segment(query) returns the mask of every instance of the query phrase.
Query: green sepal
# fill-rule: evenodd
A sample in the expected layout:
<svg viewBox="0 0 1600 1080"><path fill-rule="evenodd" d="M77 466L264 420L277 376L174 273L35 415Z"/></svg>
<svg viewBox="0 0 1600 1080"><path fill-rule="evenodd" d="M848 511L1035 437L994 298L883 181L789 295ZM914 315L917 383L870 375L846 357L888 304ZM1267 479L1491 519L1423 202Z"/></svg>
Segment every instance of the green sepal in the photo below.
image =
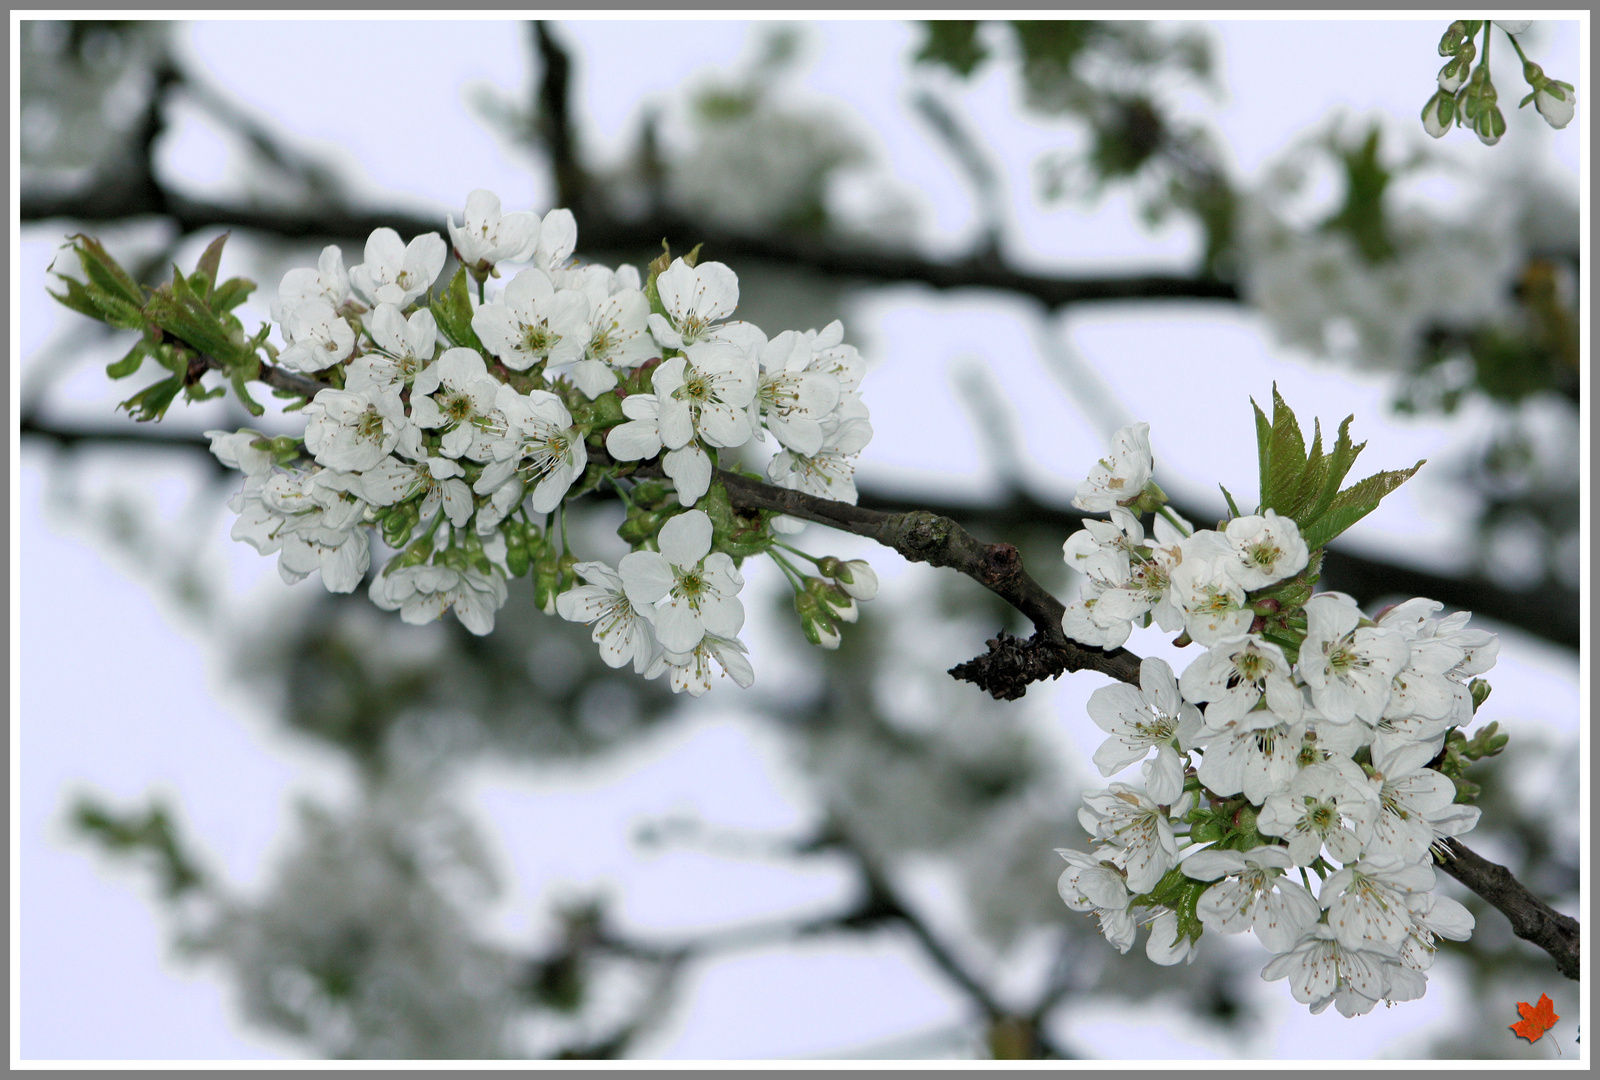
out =
<svg viewBox="0 0 1600 1080"><path fill-rule="evenodd" d="M136 373L140 368L150 349L150 342L141 338L123 358L108 365L105 371L109 378L116 380L128 377Z"/></svg>
<svg viewBox="0 0 1600 1080"><path fill-rule="evenodd" d="M119 404L118 408L126 410L136 420L142 422L160 420L184 386L183 377L175 375L149 386L132 397Z"/></svg>
<svg viewBox="0 0 1600 1080"><path fill-rule="evenodd" d="M713 480L705 496L695 505L707 514L713 526L712 549L726 553L737 560L763 553L771 547L773 537L768 530L765 517L759 512L753 515L744 515L734 509L724 484L719 480Z"/></svg>
<svg viewBox="0 0 1600 1080"><path fill-rule="evenodd" d="M468 283L468 275L465 268L458 268L457 273L440 296L432 301L430 307L439 329L453 346L471 348L484 355L486 350L472 326L472 308Z"/></svg>

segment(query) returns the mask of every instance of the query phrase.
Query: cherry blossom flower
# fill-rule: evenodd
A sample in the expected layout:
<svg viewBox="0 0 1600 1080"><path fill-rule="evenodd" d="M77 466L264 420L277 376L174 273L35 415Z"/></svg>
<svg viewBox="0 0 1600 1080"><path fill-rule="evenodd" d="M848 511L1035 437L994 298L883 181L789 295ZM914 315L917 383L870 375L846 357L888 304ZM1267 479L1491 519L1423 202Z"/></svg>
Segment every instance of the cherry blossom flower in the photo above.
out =
<svg viewBox="0 0 1600 1080"><path fill-rule="evenodd" d="M1328 923L1340 943L1350 949L1377 948L1397 952L1411 930L1407 901L1408 894L1431 891L1436 884L1436 873L1427 863L1377 862L1365 858L1334 873L1322 885L1319 898L1320 906L1328 912Z"/></svg>
<svg viewBox="0 0 1600 1080"><path fill-rule="evenodd" d="M543 269L526 269L511 279L497 301L484 304L473 313L472 326L487 349L513 370L524 371L543 361L552 367L580 360L588 339L589 298L581 291L568 289L557 290Z"/></svg>
<svg viewBox="0 0 1600 1080"><path fill-rule="evenodd" d="M402 620L412 625L423 625L442 617L445 611L453 609L460 623L473 634L481 636L492 632L496 612L505 603L508 593L505 576L495 567L489 573L473 566L460 570L437 562L398 567L376 577L369 589L369 599L382 610L400 611Z"/></svg>
<svg viewBox="0 0 1600 1080"><path fill-rule="evenodd" d="M576 247L577 228L575 216L569 209L555 208L546 213L539 226L537 247L533 254L533 261L538 268L553 273L561 270L571 257Z"/></svg>
<svg viewBox="0 0 1600 1080"><path fill-rule="evenodd" d="M355 334L350 324L323 298L293 302L288 306L281 323L287 347L278 355L278 364L298 372L311 373L339 364L354 350Z"/></svg>
<svg viewBox="0 0 1600 1080"><path fill-rule="evenodd" d="M1400 947L1400 958L1407 967L1417 971L1425 971L1431 967L1436 947L1433 942L1437 936L1453 940L1468 940L1476 923L1469 910L1455 900L1434 892L1409 892L1405 897L1410 924L1408 936Z"/></svg>
<svg viewBox="0 0 1600 1080"><path fill-rule="evenodd" d="M825 438L821 421L837 407L842 391L839 381L833 374L815 369L817 332L784 331L761 349L758 388L751 404L752 427L764 424L780 444L803 455L817 454Z"/></svg>
<svg viewBox="0 0 1600 1080"><path fill-rule="evenodd" d="M1209 726L1216 727L1244 716L1265 696L1268 708L1277 716L1290 721L1299 720L1304 700L1293 679L1292 667L1278 646L1256 637L1220 641L1185 669L1179 683L1185 700L1207 703L1206 720Z"/></svg>
<svg viewBox="0 0 1600 1080"><path fill-rule="evenodd" d="M1306 866L1315 860L1325 844L1333 857L1345 864L1359 859L1378 811L1378 799L1374 786L1349 759L1337 759L1303 768L1292 777L1285 789L1266 798L1255 827L1263 835L1284 838L1296 865Z"/></svg>
<svg viewBox="0 0 1600 1080"><path fill-rule="evenodd" d="M739 297L737 275L721 262L704 262L692 267L679 258L655 278L657 293L667 314L651 313L648 320L653 335L663 347L683 350L699 342L733 343L745 349L758 348L765 343L765 336L748 322L719 323L736 309Z"/></svg>
<svg viewBox="0 0 1600 1080"><path fill-rule="evenodd" d="M1296 757L1302 745L1303 729L1299 723L1281 718L1269 709L1257 709L1215 727L1208 722L1198 740L1205 750L1197 774L1203 786L1219 796L1231 796L1242 792L1252 804L1260 805L1268 797L1281 791L1302 768Z"/></svg>
<svg viewBox="0 0 1600 1080"><path fill-rule="evenodd" d="M1055 849L1069 864L1058 879L1058 892L1069 909L1082 912L1090 912L1098 916L1101 933L1124 955L1130 950L1136 938L1137 926L1128 911L1130 896L1121 873L1105 865L1098 857L1069 849Z"/></svg>
<svg viewBox="0 0 1600 1080"><path fill-rule="evenodd" d="M1244 852L1211 848L1190 854L1179 864L1186 875L1197 880L1219 881L1200 896L1195 910L1207 930L1227 934L1253 930L1264 946L1274 953L1291 951L1320 916L1320 905L1307 889L1283 875L1294 864L1286 848L1268 844Z"/></svg>
<svg viewBox="0 0 1600 1080"><path fill-rule="evenodd" d="M350 593L360 582L369 566L370 552L368 534L359 526L366 503L351 491L354 475L327 470L273 471L256 473L228 505L240 515L231 531L232 538L248 543L261 554L279 553L278 570L286 584L294 584L320 569L324 585L331 592Z"/></svg>
<svg viewBox="0 0 1600 1080"><path fill-rule="evenodd" d="M475 506L471 491L461 478L463 470L459 463L447 457L428 456L419 462L403 462L391 456L361 474L361 490L367 501L375 506L387 506L408 500L420 493L424 496L418 510L419 520L427 524L442 508L453 526L462 528L472 516Z"/></svg>
<svg viewBox="0 0 1600 1080"><path fill-rule="evenodd" d="M437 233L420 234L408 244L403 244L397 232L389 228L379 228L370 235L365 248L365 261L351 268L349 276L352 287L372 304L389 303L403 309L431 288L443 267L447 254L447 245Z"/></svg>
<svg viewBox="0 0 1600 1080"><path fill-rule="evenodd" d="M472 348L456 347L448 350L434 363L417 375L411 391L411 421L419 427L443 431L440 450L447 457L458 458L469 452L479 435L479 429L475 422L486 419L498 400L499 391L505 386L490 376L482 357Z"/></svg>
<svg viewBox="0 0 1600 1080"><path fill-rule="evenodd" d="M1141 663L1139 689L1120 683L1098 688L1090 697L1087 708L1096 725L1111 735L1094 754L1094 761L1104 776L1110 776L1145 758L1152 747L1157 750L1156 761L1147 782L1148 795L1156 804L1171 805L1183 791L1184 767L1171 743L1189 746L1201 727L1200 710L1183 702L1172 669L1160 658L1146 658Z"/></svg>
<svg viewBox="0 0 1600 1080"><path fill-rule="evenodd" d="M767 476L777 485L820 497L853 504L857 502L858 495L854 480L855 459L871 440L873 432L865 406L845 398L834 412L822 422L824 437L821 450L808 456L786 448L773 455L767 466ZM795 531L779 523L783 519L774 519L774 527L782 531Z"/></svg>
<svg viewBox="0 0 1600 1080"><path fill-rule="evenodd" d="M269 308L273 322L283 323L286 311L297 303L313 300L321 300L337 311L351 298L349 275L343 266L341 249L335 245L328 245L320 253L317 269L297 267L287 271L279 287L277 301Z"/></svg>
<svg viewBox="0 0 1600 1080"><path fill-rule="evenodd" d="M1084 795L1079 821L1091 836L1112 846L1111 860L1126 872L1127 887L1136 894L1149 892L1177 862L1177 842L1167 815L1145 794L1128 785L1119 783L1100 793Z"/></svg>
<svg viewBox="0 0 1600 1080"><path fill-rule="evenodd" d="M675 693L686 692L698 698L710 689L712 676L711 664L714 660L737 685L747 688L754 683L754 672L746 656L746 647L737 639L707 632L693 648L685 653L666 651L659 652L645 673L646 678L653 679L664 673L669 674L669 684Z"/></svg>
<svg viewBox="0 0 1600 1080"><path fill-rule="evenodd" d="M1351 949L1336 940L1332 929L1324 923L1316 923L1293 949L1276 957L1265 966L1261 975L1267 982L1287 978L1294 1000L1310 1005L1312 1014L1319 1014L1333 1003L1344 1016L1364 1015L1391 990L1387 967L1396 957L1392 951L1371 948Z"/></svg>
<svg viewBox="0 0 1600 1080"><path fill-rule="evenodd" d="M415 427L406 416L398 393L371 388L356 391L327 388L320 391L302 412L306 415L305 443L320 465L334 469L361 473L372 468L398 447L410 457L421 456Z"/></svg>
<svg viewBox="0 0 1600 1080"><path fill-rule="evenodd" d="M1254 611L1246 604L1245 591L1239 580L1237 563L1230 548L1218 533L1201 530L1181 543L1181 561L1170 571L1170 585L1176 606L1183 612L1185 629L1193 641L1208 647L1224 640L1241 637L1248 631L1255 617Z"/></svg>
<svg viewBox="0 0 1600 1080"><path fill-rule="evenodd" d="M1309 688L1317 708L1327 718L1338 723L1357 718L1372 724L1380 719L1388 703L1394 676L1406 665L1410 650L1404 637L1395 630L1372 626L1361 627L1362 614L1352 599L1341 593L1329 593L1316 594L1306 603L1307 633L1299 654L1299 674Z"/></svg>
<svg viewBox="0 0 1600 1080"><path fill-rule="evenodd" d="M650 622L635 609L625 593L622 579L616 571L602 561L579 562L572 569L589 584L576 586L556 597L557 612L566 620L592 625L592 639L599 647L601 658L609 667L619 668L631 662L636 673L643 675L657 652Z"/></svg>
<svg viewBox="0 0 1600 1080"><path fill-rule="evenodd" d="M1246 591L1260 589L1296 574L1307 565L1309 553L1293 519L1279 516L1270 507L1263 514L1234 518L1227 523L1225 535L1238 558L1237 578Z"/></svg>
<svg viewBox="0 0 1600 1080"><path fill-rule="evenodd" d="M632 368L660 353L648 329L649 302L637 285L617 284L638 278L636 274L619 277L603 267L585 267L602 273L591 275L582 290L588 298L589 308L585 326L579 333L584 343L581 357L572 369L572 380L591 400L614 388L617 381L616 371Z"/></svg>
<svg viewBox="0 0 1600 1080"><path fill-rule="evenodd" d="M370 386L398 391L402 386L409 386L434 359L438 340L437 324L431 310L421 308L407 319L395 305L379 304L372 314L370 332L379 351L366 353L350 363L346 375L346 389L357 390Z"/></svg>
<svg viewBox="0 0 1600 1080"><path fill-rule="evenodd" d="M452 214L448 219L448 229L456 256L470 270L487 274L501 261L522 262L532 255L539 241L540 223L538 217L528 211L502 214L500 198L488 190L478 189L470 193L466 203L463 225L457 228Z"/></svg>
<svg viewBox="0 0 1600 1080"><path fill-rule="evenodd" d="M1142 422L1122 428L1113 435L1111 455L1099 461L1086 479L1079 484L1071 505L1089 512L1104 512L1117 505L1127 505L1139 497L1151 477L1153 465L1148 436L1149 424Z"/></svg>
<svg viewBox="0 0 1600 1080"><path fill-rule="evenodd" d="M743 349L723 343L700 343L687 346L686 357L669 359L656 369L651 380L660 403L659 418L661 442L669 449L679 449L698 437L713 447L737 447L750 439L751 431L746 411L757 389L757 367Z"/></svg>
<svg viewBox="0 0 1600 1080"><path fill-rule="evenodd" d="M491 461L473 487L480 494L495 492L516 473L533 485L532 508L537 513L549 513L559 505L574 482L581 476L588 463L583 430L575 426L568 410L557 395L536 389L523 396L507 384L497 384L494 407L504 422L503 432L485 443Z"/></svg>
<svg viewBox="0 0 1600 1080"><path fill-rule="evenodd" d="M1455 783L1441 773L1425 767L1437 751L1429 744L1401 743L1373 752L1374 779L1381 782L1379 794L1380 810L1365 850L1368 858L1420 862L1428 858L1428 848L1440 837L1460 835L1474 828L1481 813L1479 807L1455 804Z"/></svg>
<svg viewBox="0 0 1600 1080"><path fill-rule="evenodd" d="M732 639L743 625L744 610L737 594L744 581L727 554L711 551L712 525L705 512L691 510L667 520L657 538L660 552L636 551L624 557L618 568L627 597L653 624L656 636L664 650L679 654L690 654L705 634Z"/></svg>

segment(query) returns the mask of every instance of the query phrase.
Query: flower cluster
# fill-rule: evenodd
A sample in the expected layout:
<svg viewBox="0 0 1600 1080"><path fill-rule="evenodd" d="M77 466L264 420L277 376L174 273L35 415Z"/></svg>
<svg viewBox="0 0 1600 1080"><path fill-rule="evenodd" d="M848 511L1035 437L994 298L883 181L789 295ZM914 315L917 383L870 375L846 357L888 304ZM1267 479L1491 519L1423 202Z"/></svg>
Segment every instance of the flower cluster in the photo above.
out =
<svg viewBox="0 0 1600 1080"><path fill-rule="evenodd" d="M1089 853L1067 850L1058 889L1069 908L1095 914L1108 941L1127 953L1141 923L1150 923L1146 954L1161 965L1192 959L1201 934L1252 931L1275 956L1262 973L1268 981L1287 977L1294 997L1318 1013L1333 1003L1346 1017L1423 994L1436 938L1466 939L1474 923L1464 906L1435 893L1431 846L1475 827L1480 810L1461 801L1452 778L1435 768L1488 689L1477 677L1493 665L1499 644L1491 633L1467 628L1467 612L1440 618L1441 603L1415 598L1370 619L1344 593L1311 593L1320 559L1294 518L1273 511L1234 516L1217 530L1193 530L1174 516L1157 518L1154 539L1146 539L1126 478L1146 484L1151 470L1147 424L1119 432L1116 450L1079 489L1079 506L1109 507L1110 521L1091 520L1064 545L1065 559L1086 577L1082 596L1069 605L1062 625L1069 636L1093 645L1119 645L1135 623L1152 623L1206 649L1179 676L1160 658L1142 661L1139 687L1117 684L1094 691L1089 716L1109 736L1093 759L1106 777L1142 761L1143 788L1122 782L1085 796L1080 819L1096 847ZM1327 529L1306 513L1314 543Z"/></svg>
<svg viewBox="0 0 1600 1080"><path fill-rule="evenodd" d="M450 245L433 232L406 242L384 227L369 237L362 262L346 270L339 248L326 247L316 267L288 271L272 311L284 346L266 348L278 366L326 383L304 406L304 439L269 439L255 431L209 432L218 459L246 473L233 536L279 558L280 573L291 583L318 569L330 591L352 592L370 569L369 526L396 552L368 588L372 602L418 624L452 611L473 634L489 633L513 577L531 574L544 610L591 626L603 659L697 695L709 688L713 661L743 686L754 677L742 646L741 560L769 553L791 578L807 635L818 644L838 646L837 621L855 619L855 602L874 596L877 581L865 565L806 555L776 539L799 524L771 514L736 514L716 477L720 456L771 436L777 447L766 473L777 485L854 503L854 460L873 434L859 388L865 366L840 325L771 337L750 323L731 319L740 300L737 276L724 264L662 256L648 272L576 262L577 223L570 211L504 213L492 192L469 195L461 227L449 220ZM608 484L630 509L620 533L635 549L615 566L574 556L560 514L568 497ZM451 251L461 266L452 282L435 290ZM491 293L502 263L527 264ZM806 576L784 552L813 561L819 573Z"/></svg>
<svg viewBox="0 0 1600 1080"><path fill-rule="evenodd" d="M1475 20L1452 22L1440 41L1439 54L1449 58L1438 74L1438 89L1424 106L1421 116L1425 131L1434 138L1442 138L1454 124L1473 130L1485 145L1495 145L1505 133L1506 124L1489 71L1490 22ZM1561 129L1569 124L1575 113L1575 90L1571 84L1548 78L1539 66L1527 58L1516 38L1532 24L1528 20L1493 22L1507 35L1523 64L1523 73L1531 91L1518 105L1524 107L1531 102L1552 128ZM1473 69L1478 52L1474 39L1481 29L1483 36L1483 60Z"/></svg>

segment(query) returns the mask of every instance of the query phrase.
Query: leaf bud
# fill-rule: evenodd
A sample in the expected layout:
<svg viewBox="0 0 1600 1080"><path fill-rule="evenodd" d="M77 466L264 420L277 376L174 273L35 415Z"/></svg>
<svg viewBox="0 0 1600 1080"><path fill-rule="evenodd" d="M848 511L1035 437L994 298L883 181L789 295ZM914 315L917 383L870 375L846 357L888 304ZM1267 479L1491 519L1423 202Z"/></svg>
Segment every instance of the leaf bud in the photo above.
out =
<svg viewBox="0 0 1600 1080"><path fill-rule="evenodd" d="M1474 713L1489 698L1492 689L1489 683L1479 677L1471 680L1468 687L1472 698Z"/></svg>

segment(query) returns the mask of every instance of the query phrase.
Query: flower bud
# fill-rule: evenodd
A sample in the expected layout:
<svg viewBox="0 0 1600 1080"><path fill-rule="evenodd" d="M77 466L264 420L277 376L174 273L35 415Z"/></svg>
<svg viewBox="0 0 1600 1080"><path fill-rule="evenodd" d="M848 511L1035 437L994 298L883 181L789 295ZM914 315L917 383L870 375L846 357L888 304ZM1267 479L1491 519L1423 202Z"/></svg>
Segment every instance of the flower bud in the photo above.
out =
<svg viewBox="0 0 1600 1080"><path fill-rule="evenodd" d="M1535 107L1553 129L1562 129L1572 120L1575 113L1575 92L1565 84L1552 80L1547 80L1545 84L1536 91L1534 99Z"/></svg>
<svg viewBox="0 0 1600 1080"><path fill-rule="evenodd" d="M879 582L876 574L865 560L852 560L844 564L844 573L831 575L838 583L840 588L856 601L871 601L876 597L879 587Z"/></svg>
<svg viewBox="0 0 1600 1080"><path fill-rule="evenodd" d="M1505 132L1506 126L1504 118L1499 109L1491 104L1480 111L1474 121L1474 130L1483 144L1490 146L1496 145Z"/></svg>
<svg viewBox="0 0 1600 1080"><path fill-rule="evenodd" d="M1480 678L1475 678L1469 682L1469 689L1472 699L1474 713L1489 698L1492 689L1489 683Z"/></svg>
<svg viewBox="0 0 1600 1080"><path fill-rule="evenodd" d="M1475 50L1469 42L1465 49L1455 58L1446 63L1438 72L1438 85L1440 90L1452 94L1465 84L1470 73Z"/></svg>
<svg viewBox="0 0 1600 1080"><path fill-rule="evenodd" d="M808 641L823 648L832 650L839 648L841 637L837 625L821 603L809 591L796 594L794 603L801 620L802 628Z"/></svg>
<svg viewBox="0 0 1600 1080"><path fill-rule="evenodd" d="M837 584L815 577L807 577L806 582L806 589L817 601L825 612L836 618L852 623L857 622L858 610L854 599Z"/></svg>

